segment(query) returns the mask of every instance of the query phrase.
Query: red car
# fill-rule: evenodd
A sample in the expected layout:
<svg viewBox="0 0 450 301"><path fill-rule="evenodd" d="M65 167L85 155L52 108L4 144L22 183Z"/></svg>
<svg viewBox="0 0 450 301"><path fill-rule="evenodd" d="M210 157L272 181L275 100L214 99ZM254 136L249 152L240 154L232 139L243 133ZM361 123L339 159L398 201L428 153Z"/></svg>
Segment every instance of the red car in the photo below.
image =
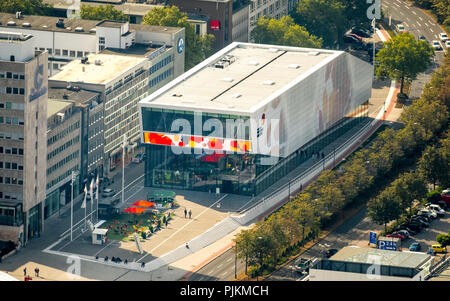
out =
<svg viewBox="0 0 450 301"><path fill-rule="evenodd" d="M450 189L445 189L447 190L442 191L441 197L442 199L445 203L447 207L450 207Z"/></svg>
<svg viewBox="0 0 450 301"><path fill-rule="evenodd" d="M355 34L352 33L348 34L354 37L360 41L362 41L362 37L359 36Z"/></svg>
<svg viewBox="0 0 450 301"><path fill-rule="evenodd" d="M402 240L404 240L406 237L403 235L397 232L395 232L391 234L387 234L386 237L389 237L398 238Z"/></svg>

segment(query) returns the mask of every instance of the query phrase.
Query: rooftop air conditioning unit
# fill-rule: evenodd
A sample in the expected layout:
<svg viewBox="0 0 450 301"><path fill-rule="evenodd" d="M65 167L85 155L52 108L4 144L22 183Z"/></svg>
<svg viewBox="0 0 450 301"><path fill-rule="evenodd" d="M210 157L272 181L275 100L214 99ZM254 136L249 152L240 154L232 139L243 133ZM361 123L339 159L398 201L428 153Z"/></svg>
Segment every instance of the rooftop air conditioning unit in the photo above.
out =
<svg viewBox="0 0 450 301"><path fill-rule="evenodd" d="M218 61L214 66L215 66L215 68L223 69L229 65L229 62L222 61Z"/></svg>
<svg viewBox="0 0 450 301"><path fill-rule="evenodd" d="M221 60L221 61L228 62L230 64L234 62L235 62L236 58L232 55L225 55Z"/></svg>

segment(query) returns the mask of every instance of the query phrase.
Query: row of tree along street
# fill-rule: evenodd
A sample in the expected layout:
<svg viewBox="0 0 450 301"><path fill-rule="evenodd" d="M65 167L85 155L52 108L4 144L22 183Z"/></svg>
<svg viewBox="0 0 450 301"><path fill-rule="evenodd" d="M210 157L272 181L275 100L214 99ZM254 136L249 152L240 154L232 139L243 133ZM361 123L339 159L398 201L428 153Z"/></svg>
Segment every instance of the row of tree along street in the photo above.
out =
<svg viewBox="0 0 450 301"><path fill-rule="evenodd" d="M258 222L252 229L241 231L235 239L237 255L246 262L246 271L252 276L271 271L294 254L298 253L300 246L317 236L320 230L344 209L359 201L367 199L397 176L401 170L407 169L418 161L417 171L403 173L388 187L388 193L383 192L376 198L370 201L369 205L383 203L383 212L399 211L411 207L411 201L415 199L421 200L427 193L426 182L437 182L443 187L449 184L448 167L450 163L450 149L448 127L450 90L450 60L447 55L444 65L435 72L430 82L425 88L421 98L405 109L400 119L404 126L396 132L390 128L385 129L364 148L356 152L336 170L324 170L316 181L290 201L263 221ZM443 140L438 140L438 136L444 136ZM395 219L395 215L388 218Z"/></svg>

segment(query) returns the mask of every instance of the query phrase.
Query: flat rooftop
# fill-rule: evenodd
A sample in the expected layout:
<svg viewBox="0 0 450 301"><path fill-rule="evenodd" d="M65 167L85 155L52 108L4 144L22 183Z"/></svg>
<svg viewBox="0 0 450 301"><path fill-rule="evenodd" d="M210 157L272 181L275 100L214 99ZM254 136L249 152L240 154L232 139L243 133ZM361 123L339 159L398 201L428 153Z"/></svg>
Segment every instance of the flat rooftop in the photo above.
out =
<svg viewBox="0 0 450 301"><path fill-rule="evenodd" d="M424 253L414 252L405 252L375 249L371 248L361 248L348 246L340 250L329 259L332 260L368 264L373 264L375 258L379 258L380 260L379 264L388 266L410 268L414 269L421 267L424 263L430 259L430 255Z"/></svg>
<svg viewBox="0 0 450 301"><path fill-rule="evenodd" d="M81 82L93 84L103 85L107 84L128 71L147 60L146 58L133 56L117 55L98 53L100 54L92 54L88 55L88 64L81 63L81 60L75 60L64 66L60 72L50 78L50 80L69 82ZM100 60L101 65L94 64L96 60Z"/></svg>
<svg viewBox="0 0 450 301"><path fill-rule="evenodd" d="M22 28L30 30L36 30L60 32L67 32L79 34L83 34L96 35L96 32L90 30L96 28L97 24L101 23L105 26L110 25L117 28L121 23L108 21L102 23L102 21L96 20L72 19L56 17L31 15L22 15L22 18L16 19L15 14L4 13L0 13L0 27L7 28ZM162 33L175 33L184 29L180 27L170 27L139 24L129 24L130 31L142 31ZM64 28L57 27L56 24L60 18L64 20ZM15 22L14 26L8 26L8 22ZM79 27L83 28L83 31L76 31L74 30Z"/></svg>
<svg viewBox="0 0 450 301"><path fill-rule="evenodd" d="M233 43L157 91L140 102L144 106L180 109L186 108L216 111L245 112L251 113L263 104L265 100L284 89L287 89L289 85L312 72L328 59L344 52L324 50L240 43ZM216 63L225 56L232 57L235 61L222 69L214 67Z"/></svg>
<svg viewBox="0 0 450 301"><path fill-rule="evenodd" d="M77 91L73 90L70 90L65 87L51 87L49 82L48 94L48 98L54 100L70 101L76 103L81 103L90 102L94 98L95 98L101 94L98 92L89 91L82 89Z"/></svg>
<svg viewBox="0 0 450 301"><path fill-rule="evenodd" d="M47 118L49 118L55 114L71 106L72 104L71 102L60 100L52 99L48 99L47 106Z"/></svg>

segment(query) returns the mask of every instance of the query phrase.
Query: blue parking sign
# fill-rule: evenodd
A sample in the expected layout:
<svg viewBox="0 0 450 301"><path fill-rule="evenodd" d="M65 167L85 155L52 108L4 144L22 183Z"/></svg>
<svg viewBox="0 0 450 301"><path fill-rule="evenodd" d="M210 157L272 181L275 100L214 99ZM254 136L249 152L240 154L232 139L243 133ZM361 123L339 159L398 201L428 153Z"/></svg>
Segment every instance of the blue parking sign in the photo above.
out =
<svg viewBox="0 0 450 301"><path fill-rule="evenodd" d="M370 236L369 243L374 244L376 244L376 236L377 236L375 232L370 232Z"/></svg>

